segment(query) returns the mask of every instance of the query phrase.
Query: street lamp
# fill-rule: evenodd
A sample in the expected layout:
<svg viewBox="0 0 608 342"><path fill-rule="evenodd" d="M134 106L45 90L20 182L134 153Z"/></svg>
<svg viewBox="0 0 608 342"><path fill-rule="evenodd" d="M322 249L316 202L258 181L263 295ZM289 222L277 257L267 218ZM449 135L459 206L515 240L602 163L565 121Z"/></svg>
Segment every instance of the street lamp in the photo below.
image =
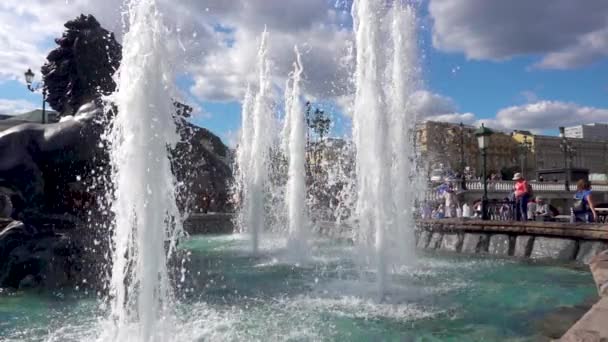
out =
<svg viewBox="0 0 608 342"><path fill-rule="evenodd" d="M575 150L571 143L567 138L565 134L565 129L562 125L559 129L559 134L562 140L560 147L563 152L564 158L564 163L565 185L565 190L570 192L569 185L571 175L572 159L576 151Z"/></svg>
<svg viewBox="0 0 608 342"><path fill-rule="evenodd" d="M490 141L490 137L494 132L490 129L484 126L483 122L481 126L475 133L478 141L479 148L482 156L482 172L483 184L484 190L482 200L482 205L481 209L482 213L482 220L489 220L488 215L487 204L488 200L487 181L487 149L489 146Z"/></svg>
<svg viewBox="0 0 608 342"><path fill-rule="evenodd" d="M46 123L46 113L45 109L47 90L43 83L38 83L35 85L33 85L33 82L35 75L30 68L24 74L26 81L28 91L29 90L32 92L36 92L41 89L42 89L42 116L41 121L43 124Z"/></svg>
<svg viewBox="0 0 608 342"><path fill-rule="evenodd" d="M460 127L460 160L461 182L461 190L466 190L465 169L465 162L464 141L464 125L461 121L459 125Z"/></svg>
<svg viewBox="0 0 608 342"><path fill-rule="evenodd" d="M526 178L527 174L527 154L530 149L531 149L532 144L533 143L529 141L527 136L524 136L523 140L524 141L519 144L520 154L520 161L521 165L520 166L523 177Z"/></svg>

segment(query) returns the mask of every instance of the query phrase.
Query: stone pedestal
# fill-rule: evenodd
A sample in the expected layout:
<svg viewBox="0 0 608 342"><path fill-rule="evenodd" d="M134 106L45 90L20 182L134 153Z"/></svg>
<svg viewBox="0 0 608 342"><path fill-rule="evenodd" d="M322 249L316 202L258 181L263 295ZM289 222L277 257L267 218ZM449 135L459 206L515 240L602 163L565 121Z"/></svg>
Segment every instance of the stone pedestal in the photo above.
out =
<svg viewBox="0 0 608 342"><path fill-rule="evenodd" d="M508 235L504 234L497 234L491 236L488 250L490 254L495 255L500 255L505 256L509 255L510 247L510 239Z"/></svg>
<svg viewBox="0 0 608 342"><path fill-rule="evenodd" d="M514 256L517 257L522 258L529 257L533 248L534 238L533 236L521 235L522 236L517 236L515 243Z"/></svg>
<svg viewBox="0 0 608 342"><path fill-rule="evenodd" d="M596 255L592 260L590 264L590 268L597 286L599 295L604 297L608 297L608 251L605 251L600 254ZM606 321L608 323L608 317Z"/></svg>
<svg viewBox="0 0 608 342"><path fill-rule="evenodd" d="M429 241L431 237L431 233L430 232L426 230L421 232L418 238L417 244L417 248L422 249L424 249L428 247Z"/></svg>
<svg viewBox="0 0 608 342"><path fill-rule="evenodd" d="M489 243L489 239L486 234L466 233L463 240L463 244L461 250L463 253L474 254L478 253L487 252Z"/></svg>
<svg viewBox="0 0 608 342"><path fill-rule="evenodd" d="M579 261L585 264L589 264L594 257L598 254L605 250L608 250L608 244L602 242L594 241L581 241L579 244L579 251L576 258L578 262Z"/></svg>
<svg viewBox="0 0 608 342"><path fill-rule="evenodd" d="M436 232L432 234L431 238L427 247L429 249L435 249L440 248L443 235L442 233Z"/></svg>
<svg viewBox="0 0 608 342"><path fill-rule="evenodd" d="M562 261L569 261L574 259L577 246L577 242L574 240L558 238L538 237L535 240L531 255L531 258L538 259L552 259Z"/></svg>
<svg viewBox="0 0 608 342"><path fill-rule="evenodd" d="M462 246L463 241L463 237L461 234L451 233L446 233L443 237L441 244L441 249L444 250L454 252L459 252Z"/></svg>

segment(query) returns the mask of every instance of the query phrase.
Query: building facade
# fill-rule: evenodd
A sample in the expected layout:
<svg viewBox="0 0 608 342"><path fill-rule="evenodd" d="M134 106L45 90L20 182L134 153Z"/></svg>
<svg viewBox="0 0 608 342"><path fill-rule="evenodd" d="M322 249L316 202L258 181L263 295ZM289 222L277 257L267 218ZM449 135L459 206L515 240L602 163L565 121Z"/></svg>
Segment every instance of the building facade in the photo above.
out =
<svg viewBox="0 0 608 342"><path fill-rule="evenodd" d="M565 127L565 136L569 138L575 138L591 140L595 140L608 141L608 124L598 123L591 123L593 124L588 124L569 127Z"/></svg>
<svg viewBox="0 0 608 342"><path fill-rule="evenodd" d="M588 130L582 133L595 138L566 138L571 148L572 153L564 154L562 138L556 136L536 135L527 131L515 131L509 134L496 132L492 135L487 153L487 169L488 175L495 173L501 174L506 177L514 172L522 172L527 179L535 179L537 170L565 168L573 168L588 169L591 174L608 174L608 140L597 139L598 135L590 135ZM416 142L416 149L423 166L429 173L433 170L441 169L459 173L468 168L472 176L481 176L481 158L475 134L477 127L443 122L426 121L417 125ZM599 128L598 124L581 126Z"/></svg>
<svg viewBox="0 0 608 342"><path fill-rule="evenodd" d="M525 140L529 147L525 157L526 173L533 176L537 170L563 168L579 168L588 169L590 173L604 173L608 172L608 141L578 138L568 138L569 145L570 143L574 151L569 155L565 154L562 147L562 139L556 136L534 135L529 132L521 131L515 131L512 136L514 140L521 146Z"/></svg>
<svg viewBox="0 0 608 342"><path fill-rule="evenodd" d="M472 176L480 176L482 171L481 162L481 157L475 132L478 127L442 122L427 121L418 124L416 128L416 150L425 168L429 171L440 168L457 173L461 173L467 169ZM516 166L517 144L510 135L500 132L496 132L490 138L490 143L487 153L487 168L488 176L493 173L500 174L503 169Z"/></svg>
<svg viewBox="0 0 608 342"><path fill-rule="evenodd" d="M42 110L37 109L23 114L15 115L6 115L0 114L0 131L3 131L18 125L26 123L42 123ZM46 123L54 123L59 121L59 116L57 112L48 109L45 113Z"/></svg>

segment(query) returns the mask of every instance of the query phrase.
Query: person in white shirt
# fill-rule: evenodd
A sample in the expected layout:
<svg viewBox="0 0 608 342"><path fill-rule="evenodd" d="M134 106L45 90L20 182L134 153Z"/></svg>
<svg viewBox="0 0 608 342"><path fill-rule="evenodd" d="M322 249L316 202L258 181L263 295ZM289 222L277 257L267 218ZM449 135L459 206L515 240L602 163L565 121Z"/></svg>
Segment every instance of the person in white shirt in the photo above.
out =
<svg viewBox="0 0 608 342"><path fill-rule="evenodd" d="M457 203L456 194L454 190L453 185L450 184L448 188L444 193L443 195L445 202L445 217L451 218L456 217L456 211Z"/></svg>
<svg viewBox="0 0 608 342"><path fill-rule="evenodd" d="M538 218L542 218L543 220L547 220L553 218L553 213L551 209L549 204L545 202L543 198L537 196L536 201L536 207L535 216Z"/></svg>
<svg viewBox="0 0 608 342"><path fill-rule="evenodd" d="M534 220L536 216L537 209L537 205L536 201L532 200L527 204L527 216L529 220Z"/></svg>

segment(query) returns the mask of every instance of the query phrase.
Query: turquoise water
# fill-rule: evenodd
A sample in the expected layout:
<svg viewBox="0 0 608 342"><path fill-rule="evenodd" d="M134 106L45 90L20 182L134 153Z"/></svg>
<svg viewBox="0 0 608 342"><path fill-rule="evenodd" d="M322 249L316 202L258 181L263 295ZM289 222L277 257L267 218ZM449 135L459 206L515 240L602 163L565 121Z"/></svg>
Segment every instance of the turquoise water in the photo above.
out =
<svg viewBox="0 0 608 342"><path fill-rule="evenodd" d="M281 239L264 239L261 255L254 258L248 252L249 244L244 236L195 236L181 246L191 252L183 282L178 282L176 312L168 335L175 341L496 341L539 341L538 322L558 308L578 305L594 297L595 290L591 276L587 271L557 266L503 260L444 255L422 255L411 265L395 271L387 297L380 301L375 292L374 273L356 266L359 253L346 244L318 239L312 246L308 260L300 265L293 265ZM103 330L104 308L94 294L75 289L68 292L42 293L0 292L0 340L23 341L84 341L97 339Z"/></svg>

